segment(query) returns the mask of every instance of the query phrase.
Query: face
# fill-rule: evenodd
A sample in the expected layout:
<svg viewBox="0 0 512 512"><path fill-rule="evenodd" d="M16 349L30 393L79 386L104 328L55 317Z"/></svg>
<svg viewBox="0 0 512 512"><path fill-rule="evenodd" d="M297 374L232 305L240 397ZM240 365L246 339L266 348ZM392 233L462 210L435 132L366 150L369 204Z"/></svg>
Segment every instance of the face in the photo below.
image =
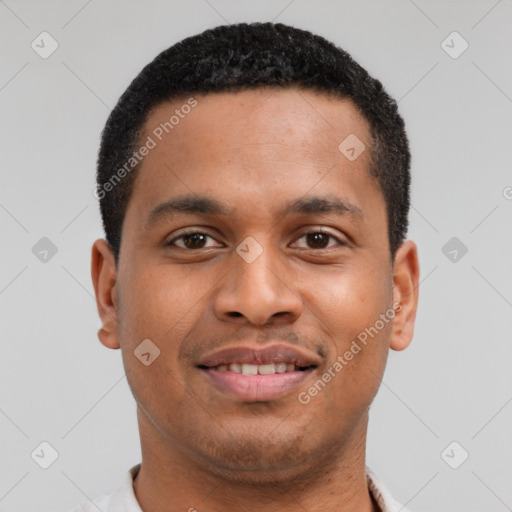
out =
<svg viewBox="0 0 512 512"><path fill-rule="evenodd" d="M260 89L242 92L195 95L196 107L183 109L188 99L160 105L148 116L141 142L151 137L156 143L142 162L126 212L118 269L104 241L97 241L93 249L93 278L103 323L100 339L107 347L121 348L127 377L138 407L143 448L159 445L221 475L286 475L331 459L351 444L364 438L368 409L377 391L390 347L399 350L410 342L416 306L418 273L416 249L410 240L401 247L394 262L390 258L385 201L377 183L369 174L369 128L351 101L303 90ZM339 144L353 134L367 147L356 159L352 150L340 151ZM156 130L178 110L181 118L168 133Z"/></svg>

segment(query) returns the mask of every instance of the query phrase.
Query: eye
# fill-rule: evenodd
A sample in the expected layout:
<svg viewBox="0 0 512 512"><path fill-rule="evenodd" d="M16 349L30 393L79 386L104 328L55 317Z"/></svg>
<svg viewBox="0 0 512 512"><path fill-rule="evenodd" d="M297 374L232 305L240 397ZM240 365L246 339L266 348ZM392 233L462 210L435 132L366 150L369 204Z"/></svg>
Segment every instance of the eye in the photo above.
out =
<svg viewBox="0 0 512 512"><path fill-rule="evenodd" d="M306 246L298 247L300 248L311 249L326 249L336 245L346 246L347 244L339 238L328 232L320 230L306 232L300 237L297 240L305 239ZM189 232L174 238L165 244L167 246L175 246L187 250L194 250L215 247L215 245L207 245L207 240L209 239L215 241L214 237L202 232ZM330 240L337 243L329 243Z"/></svg>
<svg viewBox="0 0 512 512"><path fill-rule="evenodd" d="M205 245L207 239L215 240L211 236L205 233L199 232L191 232L179 236L166 243L167 246L175 246L179 247L183 249L201 249L211 247ZM176 243L178 241L181 243Z"/></svg>
<svg viewBox="0 0 512 512"><path fill-rule="evenodd" d="M329 239L334 239L339 245L346 246L347 244L343 241L337 237L325 231L319 230L311 231L302 235L298 240L305 238L307 244L311 245L308 247L301 247L308 249L326 249L333 246L329 244Z"/></svg>

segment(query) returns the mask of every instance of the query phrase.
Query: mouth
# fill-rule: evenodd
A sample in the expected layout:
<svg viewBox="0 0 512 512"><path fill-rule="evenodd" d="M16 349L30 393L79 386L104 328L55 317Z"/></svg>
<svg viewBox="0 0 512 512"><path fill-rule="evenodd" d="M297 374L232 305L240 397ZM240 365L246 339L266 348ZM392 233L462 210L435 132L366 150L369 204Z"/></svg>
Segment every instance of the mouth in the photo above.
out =
<svg viewBox="0 0 512 512"><path fill-rule="evenodd" d="M199 366L200 369L210 370L214 370L222 372L229 371L237 374L248 375L268 375L288 373L299 371L305 371L317 367L314 365L307 366L305 367L297 366L293 363L287 363L284 362L280 363L256 364L235 363L223 364L214 367L210 367L202 365Z"/></svg>
<svg viewBox="0 0 512 512"><path fill-rule="evenodd" d="M260 402L274 400L281 398L293 392L313 373L320 363L318 356L300 351L282 344L264 348L248 347L236 347L223 350L205 357L197 367L217 390L224 394L242 401L251 402Z"/></svg>

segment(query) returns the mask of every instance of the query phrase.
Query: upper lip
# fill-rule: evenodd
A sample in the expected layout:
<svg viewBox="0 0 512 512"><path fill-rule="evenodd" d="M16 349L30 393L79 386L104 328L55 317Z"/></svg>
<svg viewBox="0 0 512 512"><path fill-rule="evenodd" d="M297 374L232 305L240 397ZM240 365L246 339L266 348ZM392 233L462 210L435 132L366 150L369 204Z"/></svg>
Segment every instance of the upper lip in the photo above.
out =
<svg viewBox="0 0 512 512"><path fill-rule="evenodd" d="M313 353L308 352L283 344L274 344L274 345L263 347L239 346L231 347L216 351L203 357L200 361L198 366L203 366L211 368L221 365L228 365L234 363L260 365L275 363L295 364L298 367L318 366L320 362L319 357Z"/></svg>

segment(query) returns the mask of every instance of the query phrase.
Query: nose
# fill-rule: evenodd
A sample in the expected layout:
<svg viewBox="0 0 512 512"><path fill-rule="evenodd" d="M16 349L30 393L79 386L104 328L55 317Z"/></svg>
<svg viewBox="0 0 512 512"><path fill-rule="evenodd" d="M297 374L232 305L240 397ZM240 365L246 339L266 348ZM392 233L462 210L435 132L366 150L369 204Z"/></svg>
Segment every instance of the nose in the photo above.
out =
<svg viewBox="0 0 512 512"><path fill-rule="evenodd" d="M303 303L299 293L295 289L296 284L290 270L276 253L265 247L262 252L254 261L250 262L234 251L231 269L223 280L214 298L214 313L219 320L243 323L249 322L256 325L292 323L299 318L302 312Z"/></svg>

